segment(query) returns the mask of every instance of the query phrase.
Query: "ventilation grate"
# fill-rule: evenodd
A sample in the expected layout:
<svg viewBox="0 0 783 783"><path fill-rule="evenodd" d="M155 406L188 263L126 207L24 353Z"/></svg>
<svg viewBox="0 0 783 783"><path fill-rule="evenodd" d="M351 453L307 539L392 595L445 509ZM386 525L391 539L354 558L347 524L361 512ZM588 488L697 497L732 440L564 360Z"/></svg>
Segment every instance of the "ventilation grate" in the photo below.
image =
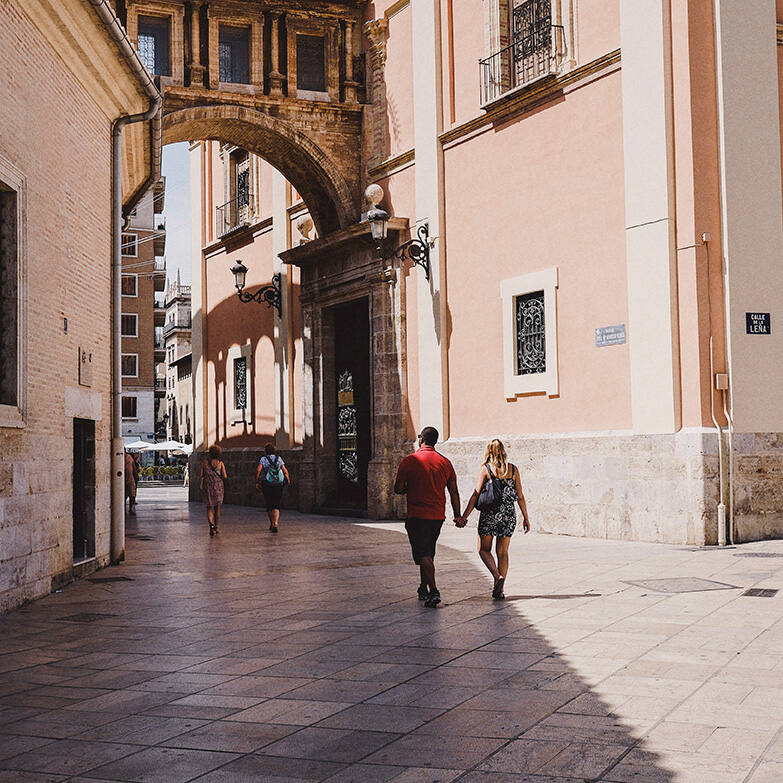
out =
<svg viewBox="0 0 783 783"><path fill-rule="evenodd" d="M742 593L742 596L753 597L757 597L772 598L778 593L778 589L773 589L751 588Z"/></svg>
<svg viewBox="0 0 783 783"><path fill-rule="evenodd" d="M763 552L746 552L742 553L736 553L734 556L736 557L753 558L783 558L783 553Z"/></svg>
<svg viewBox="0 0 783 783"><path fill-rule="evenodd" d="M134 581L132 578L125 576L111 576L109 577L98 577L90 578L86 581L93 583L125 582Z"/></svg>

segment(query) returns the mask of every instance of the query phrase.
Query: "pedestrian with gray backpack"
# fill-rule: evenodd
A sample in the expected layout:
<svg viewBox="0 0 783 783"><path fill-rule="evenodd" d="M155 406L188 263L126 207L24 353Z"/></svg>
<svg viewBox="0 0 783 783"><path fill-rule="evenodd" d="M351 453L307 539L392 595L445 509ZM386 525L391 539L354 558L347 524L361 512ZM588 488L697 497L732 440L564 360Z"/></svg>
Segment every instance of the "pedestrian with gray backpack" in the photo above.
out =
<svg viewBox="0 0 783 783"><path fill-rule="evenodd" d="M278 534L281 498L285 485L290 483L290 477L282 457L276 454L276 447L271 443L266 443L265 448L265 454L260 459L256 474L256 489L260 489L264 497L266 509L270 524L269 529L273 534Z"/></svg>

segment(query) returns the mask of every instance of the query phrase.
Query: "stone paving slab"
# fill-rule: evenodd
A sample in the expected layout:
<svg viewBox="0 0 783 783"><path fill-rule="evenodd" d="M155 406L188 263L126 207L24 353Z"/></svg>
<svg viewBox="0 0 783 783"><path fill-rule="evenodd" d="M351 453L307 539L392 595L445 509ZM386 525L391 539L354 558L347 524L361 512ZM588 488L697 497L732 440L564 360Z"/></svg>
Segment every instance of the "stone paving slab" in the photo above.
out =
<svg viewBox="0 0 783 783"><path fill-rule="evenodd" d="M505 602L491 601L491 580L475 553L475 530L444 526L436 559L444 606L427 610L416 599L417 578L402 525L284 513L279 535L269 535L263 511L226 506L220 536L209 538L202 506L186 504L181 488L143 488L136 518L128 521L126 561L0 618L0 783L190 783L286 782L402 783L782 783L783 774L783 592L769 598L742 595L748 588L783 589L783 556L783 540L716 550L538 535L514 536ZM716 582L724 588L662 593L652 587L708 587Z"/></svg>

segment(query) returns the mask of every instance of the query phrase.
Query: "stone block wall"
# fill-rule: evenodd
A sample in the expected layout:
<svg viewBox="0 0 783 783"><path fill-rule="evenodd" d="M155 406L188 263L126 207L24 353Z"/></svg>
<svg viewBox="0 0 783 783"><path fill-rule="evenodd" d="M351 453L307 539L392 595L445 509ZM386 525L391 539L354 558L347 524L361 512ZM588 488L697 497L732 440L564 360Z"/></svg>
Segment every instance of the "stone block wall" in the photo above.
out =
<svg viewBox="0 0 783 783"><path fill-rule="evenodd" d="M702 545L717 543L718 462L716 433L709 430L684 430L674 435L635 435L620 433L591 433L574 435L530 436L501 436L511 461L519 466L524 491L533 528L540 532L603 538ZM488 439L455 438L437 447L454 462L464 507L474 488ZM475 513L471 524L478 521Z"/></svg>
<svg viewBox="0 0 783 783"><path fill-rule="evenodd" d="M740 542L783 537L783 433L743 433L734 435L733 485L736 540Z"/></svg>

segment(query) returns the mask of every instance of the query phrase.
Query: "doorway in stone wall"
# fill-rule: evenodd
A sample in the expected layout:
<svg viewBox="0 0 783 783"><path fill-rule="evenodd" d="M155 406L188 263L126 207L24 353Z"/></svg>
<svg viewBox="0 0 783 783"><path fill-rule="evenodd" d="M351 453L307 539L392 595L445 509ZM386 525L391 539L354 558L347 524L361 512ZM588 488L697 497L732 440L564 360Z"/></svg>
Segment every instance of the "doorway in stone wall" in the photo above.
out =
<svg viewBox="0 0 783 783"><path fill-rule="evenodd" d="M75 418L73 423L73 561L80 561L95 557L95 422L91 420Z"/></svg>
<svg viewBox="0 0 783 783"><path fill-rule="evenodd" d="M371 397L370 374L369 306L368 299L364 298L334 307L334 344L335 402L334 408L336 439L336 490L335 505L340 508L362 511L367 509L367 469L371 454Z"/></svg>

